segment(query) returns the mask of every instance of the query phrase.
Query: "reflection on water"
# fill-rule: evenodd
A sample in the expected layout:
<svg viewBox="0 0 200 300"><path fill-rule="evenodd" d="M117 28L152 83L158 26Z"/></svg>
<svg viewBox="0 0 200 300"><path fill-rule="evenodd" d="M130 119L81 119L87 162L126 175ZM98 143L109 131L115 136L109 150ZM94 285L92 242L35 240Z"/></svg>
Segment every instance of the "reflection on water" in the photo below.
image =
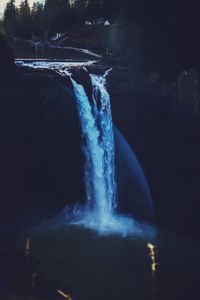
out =
<svg viewBox="0 0 200 300"><path fill-rule="evenodd" d="M153 300L157 300L158 299L157 296L157 289L156 274L158 263L156 261L156 256L157 250L156 246L151 243L148 243L147 246L147 248L149 252L148 254L151 260L151 264L152 278L152 286Z"/></svg>
<svg viewBox="0 0 200 300"><path fill-rule="evenodd" d="M154 276L157 268L157 264L158 265L156 261L156 246L152 245L154 244L149 243L148 242L147 247L149 251L149 255L151 259L151 267L153 276Z"/></svg>
<svg viewBox="0 0 200 300"><path fill-rule="evenodd" d="M199 283L200 273L200 242L180 237L172 233L158 230L156 241L144 236L125 237L117 236L97 236L93 231L52 221L41 225L36 228L24 232L19 241L21 256L17 257L14 248L10 247L8 252L13 251L13 258L10 254L5 263L2 251L0 285L0 300L24 300L29 298L36 300L56 300L60 299L87 300L119 300L123 299L132 300L192 300L200 299ZM2 284L6 279L11 285L2 291ZM27 248L28 255L24 255ZM14 295L8 297L8 293Z"/></svg>
<svg viewBox="0 0 200 300"><path fill-rule="evenodd" d="M44 273L50 280L50 284L47 288L50 296L54 291L64 299L91 300L119 300L123 299L148 300L167 300L200 299L192 297L199 293L198 286L198 281L200 277L200 261L199 256L200 242L182 238L174 234L158 230L158 235L156 239L149 242L149 236L130 236L125 238L120 236L98 236L93 231L74 226L54 222L54 223L46 223L28 232L31 239L30 258L36 262L34 272L37 273L36 279L35 291L39 292L41 289L41 281Z"/></svg>
<svg viewBox="0 0 200 300"><path fill-rule="evenodd" d="M31 284L32 290L35 290L36 286L36 278L37 274L38 273L34 272L33 271L32 275L31 279L32 277Z"/></svg>
<svg viewBox="0 0 200 300"><path fill-rule="evenodd" d="M29 256L30 246L31 239L29 238L26 239L25 250L25 256L28 257Z"/></svg>
<svg viewBox="0 0 200 300"><path fill-rule="evenodd" d="M58 291L56 292L64 298L68 300L72 300L72 299L71 295L69 295L60 290L56 290Z"/></svg>

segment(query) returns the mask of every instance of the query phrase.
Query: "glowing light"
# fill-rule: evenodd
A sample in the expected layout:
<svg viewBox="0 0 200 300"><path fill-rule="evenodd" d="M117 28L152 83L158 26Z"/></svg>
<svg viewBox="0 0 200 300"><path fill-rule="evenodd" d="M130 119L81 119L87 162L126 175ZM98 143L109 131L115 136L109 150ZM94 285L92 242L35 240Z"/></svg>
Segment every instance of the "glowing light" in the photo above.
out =
<svg viewBox="0 0 200 300"><path fill-rule="evenodd" d="M147 247L149 251L149 255L151 259L151 266L152 274L154 275L157 269L158 263L157 265L156 258L156 246L150 243L149 244L148 242Z"/></svg>
<svg viewBox="0 0 200 300"><path fill-rule="evenodd" d="M60 290L57 290L57 293L63 297L68 300L72 300L72 299L71 295L67 294Z"/></svg>
<svg viewBox="0 0 200 300"><path fill-rule="evenodd" d="M30 249L30 245L31 239L29 238L26 239L25 252L25 256L29 256Z"/></svg>
<svg viewBox="0 0 200 300"><path fill-rule="evenodd" d="M33 272L35 273L32 273L32 283L31 281L32 285L32 289L35 289L36 284L35 280L36 280L37 273Z"/></svg>

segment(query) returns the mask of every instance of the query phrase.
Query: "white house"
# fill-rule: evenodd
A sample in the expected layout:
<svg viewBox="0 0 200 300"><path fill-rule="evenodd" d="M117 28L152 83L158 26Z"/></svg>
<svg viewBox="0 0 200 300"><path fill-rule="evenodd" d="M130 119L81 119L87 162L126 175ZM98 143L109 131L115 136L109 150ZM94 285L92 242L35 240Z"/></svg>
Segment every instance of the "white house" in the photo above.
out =
<svg viewBox="0 0 200 300"><path fill-rule="evenodd" d="M90 26L93 24L89 21L87 19L85 22L85 25Z"/></svg>
<svg viewBox="0 0 200 300"><path fill-rule="evenodd" d="M104 26L110 26L110 23L107 19L104 23Z"/></svg>

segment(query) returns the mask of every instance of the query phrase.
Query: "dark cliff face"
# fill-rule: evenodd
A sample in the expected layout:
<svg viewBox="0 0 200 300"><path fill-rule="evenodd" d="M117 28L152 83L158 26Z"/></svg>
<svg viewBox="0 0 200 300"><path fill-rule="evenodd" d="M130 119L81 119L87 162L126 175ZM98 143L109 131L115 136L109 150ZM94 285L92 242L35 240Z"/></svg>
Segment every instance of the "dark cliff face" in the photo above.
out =
<svg viewBox="0 0 200 300"><path fill-rule="evenodd" d="M7 42L5 37L0 33L0 74L3 79L2 72L8 73L14 70L15 69L14 60L14 56L12 50L9 46Z"/></svg>
<svg viewBox="0 0 200 300"><path fill-rule="evenodd" d="M199 203L200 191L199 187L200 169L200 161L199 157L200 147L199 131L200 133L199 108L200 101L199 92L199 74L192 71L182 73L176 81L167 84L161 78L158 73L146 74L146 77L140 78L139 74L126 70L114 69L108 80L108 86L112 99L112 108L114 121L134 150L142 166L150 186L158 224L186 234L199 236L200 228L200 223L198 215L200 206Z"/></svg>
<svg viewBox="0 0 200 300"><path fill-rule="evenodd" d="M14 80L2 89L0 93L0 162L1 166L0 175L1 219L11 219L20 218L23 223L27 213L37 222L38 217L44 218L62 210L66 204L68 204L83 200L84 191L83 184L83 160L81 150L81 137L74 96L71 89L67 87L67 83L55 76L16 72Z"/></svg>
<svg viewBox="0 0 200 300"><path fill-rule="evenodd" d="M21 219L23 223L26 213L33 211L32 218L43 218L48 215L59 211L68 203L74 203L74 201L83 199L83 165L81 149L81 138L79 125L73 93L69 84L69 80L60 78L52 72L45 74L41 72L26 70L20 70L16 68L12 51L8 45L6 40L1 34L0 39L0 93L0 162L1 166L0 175L0 189L1 207L0 220L10 220Z"/></svg>

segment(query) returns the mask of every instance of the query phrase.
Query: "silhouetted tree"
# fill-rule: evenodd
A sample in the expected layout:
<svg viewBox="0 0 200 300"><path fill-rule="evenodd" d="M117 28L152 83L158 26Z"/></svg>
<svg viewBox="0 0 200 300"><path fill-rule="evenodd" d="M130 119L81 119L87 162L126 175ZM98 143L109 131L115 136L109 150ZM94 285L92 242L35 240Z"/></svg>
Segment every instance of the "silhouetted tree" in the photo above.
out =
<svg viewBox="0 0 200 300"><path fill-rule="evenodd" d="M11 37L15 35L17 31L18 27L18 11L15 4L15 0L10 0L7 4L4 12L3 19L3 26L5 30L8 37Z"/></svg>
<svg viewBox="0 0 200 300"><path fill-rule="evenodd" d="M34 34L41 35L43 33L44 29L44 5L39 2L35 2L37 3L34 3L31 11L32 21L32 29Z"/></svg>
<svg viewBox="0 0 200 300"><path fill-rule="evenodd" d="M77 24L84 24L84 22L87 18L87 9L89 1L83 0L78 0L74 1L74 2L72 6L73 13L74 15L76 25Z"/></svg>
<svg viewBox="0 0 200 300"><path fill-rule="evenodd" d="M90 0L88 4L88 9L87 7L89 17L93 19L97 19L98 18L103 17L103 9L104 1L102 0Z"/></svg>
<svg viewBox="0 0 200 300"><path fill-rule="evenodd" d="M61 32L67 28L69 26L70 22L70 5L68 0L46 0L45 3L44 8L45 28L47 30L52 33Z"/></svg>
<svg viewBox="0 0 200 300"><path fill-rule="evenodd" d="M32 27L32 23L31 10L29 5L28 0L22 0L19 9L19 27L20 35L25 38L29 38L31 37Z"/></svg>
<svg viewBox="0 0 200 300"><path fill-rule="evenodd" d="M3 21L1 19L0 24L0 34L4 34L5 32L3 26Z"/></svg>

